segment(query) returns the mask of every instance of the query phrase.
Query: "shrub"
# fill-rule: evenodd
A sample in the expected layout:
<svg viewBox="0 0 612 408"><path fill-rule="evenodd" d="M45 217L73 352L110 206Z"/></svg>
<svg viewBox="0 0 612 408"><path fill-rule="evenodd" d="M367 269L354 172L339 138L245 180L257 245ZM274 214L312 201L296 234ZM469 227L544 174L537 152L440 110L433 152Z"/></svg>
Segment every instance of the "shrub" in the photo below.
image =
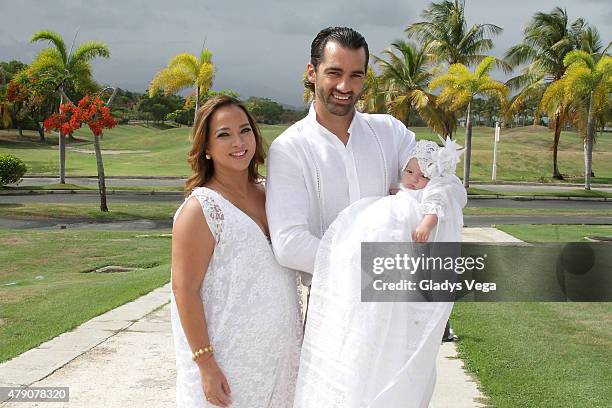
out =
<svg viewBox="0 0 612 408"><path fill-rule="evenodd" d="M0 186L7 184L17 183L23 176L26 172L27 168L24 162L20 159L12 155L8 154L0 154Z"/></svg>

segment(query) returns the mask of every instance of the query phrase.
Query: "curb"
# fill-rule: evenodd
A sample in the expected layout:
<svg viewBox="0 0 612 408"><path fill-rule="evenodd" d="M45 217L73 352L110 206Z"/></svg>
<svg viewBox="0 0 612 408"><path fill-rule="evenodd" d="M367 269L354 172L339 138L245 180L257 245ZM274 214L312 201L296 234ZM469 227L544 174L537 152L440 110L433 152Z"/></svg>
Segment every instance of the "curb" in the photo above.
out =
<svg viewBox="0 0 612 408"><path fill-rule="evenodd" d="M100 194L95 190L79 190L67 189L65 190L21 190L0 192L0 196L15 196L38 195L65 194L74 194L93 195L97 196ZM150 190L107 190L106 194L109 195L171 195L182 196L184 195L182 191L176 191L168 190L170 191Z"/></svg>
<svg viewBox="0 0 612 408"><path fill-rule="evenodd" d="M188 177L186 176L142 176L137 175L133 176L105 176L105 179L109 180L116 179L123 180L128 179L132 179L139 180L137 179L150 180L160 179L163 180L175 180L186 181ZM30 179L39 178L48 178L55 179L59 180L59 177L55 176L32 174L28 175L25 175L21 178L25 179L32 178ZM66 178L75 179L98 179L98 175L88 176L81 176L78 175L74 176L66 176Z"/></svg>
<svg viewBox="0 0 612 408"><path fill-rule="evenodd" d="M469 199L509 199L517 201L592 201L599 202L612 201L612 198L606 197L583 197L565 196L561 197L557 196L550 196L528 195L502 195L498 194L492 195L485 195L479 194L471 195L467 194Z"/></svg>
<svg viewBox="0 0 612 408"><path fill-rule="evenodd" d="M584 183L563 183L557 182L545 183L541 183L525 181L499 181L495 182L477 181L470 181L470 185L497 185L501 186L508 185L529 186L544 187L584 187ZM612 186L609 184L591 183L591 187L596 188L598 187L603 188L608 188Z"/></svg>

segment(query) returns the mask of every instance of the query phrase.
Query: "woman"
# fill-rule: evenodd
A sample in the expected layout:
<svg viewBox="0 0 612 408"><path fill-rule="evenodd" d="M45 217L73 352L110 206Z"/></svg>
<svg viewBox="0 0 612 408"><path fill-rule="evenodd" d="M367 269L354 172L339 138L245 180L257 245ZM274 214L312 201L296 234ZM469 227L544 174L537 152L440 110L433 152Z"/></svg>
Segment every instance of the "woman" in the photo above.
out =
<svg viewBox="0 0 612 408"><path fill-rule="evenodd" d="M230 97L220 96L210 100L199 110L192 135L193 143L189 158L193 173L186 183L186 199L175 215L172 244L172 283L171 314L176 354L177 378L177 407L287 407L293 400L302 333L295 273L282 267L276 262L270 245L265 209L265 194L257 168L264 160L262 139L255 122L242 103Z"/></svg>

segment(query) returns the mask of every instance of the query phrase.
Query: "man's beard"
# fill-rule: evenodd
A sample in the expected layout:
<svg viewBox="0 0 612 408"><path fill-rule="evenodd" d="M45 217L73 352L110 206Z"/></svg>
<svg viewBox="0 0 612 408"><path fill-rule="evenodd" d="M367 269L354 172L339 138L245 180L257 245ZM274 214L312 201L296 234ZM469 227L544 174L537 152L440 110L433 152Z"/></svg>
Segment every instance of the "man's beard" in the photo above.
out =
<svg viewBox="0 0 612 408"><path fill-rule="evenodd" d="M356 95L351 95L352 100L351 101L352 103L346 105L342 104L338 104L334 102L334 98L331 91L328 95L321 87L317 87L317 94L321 96L320 98L327 110L327 111L336 116L345 116L353 112L356 104L359 100L365 91L365 89Z"/></svg>

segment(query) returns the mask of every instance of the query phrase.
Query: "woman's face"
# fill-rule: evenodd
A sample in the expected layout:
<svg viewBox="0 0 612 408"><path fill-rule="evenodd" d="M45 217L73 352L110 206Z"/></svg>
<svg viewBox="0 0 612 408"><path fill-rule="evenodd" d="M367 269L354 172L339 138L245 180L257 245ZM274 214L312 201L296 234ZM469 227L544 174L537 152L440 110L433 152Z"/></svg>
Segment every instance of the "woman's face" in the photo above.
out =
<svg viewBox="0 0 612 408"><path fill-rule="evenodd" d="M425 187L430 180L424 176L418 164L418 160L415 158L410 159L403 172L402 171L401 182L406 188L416 190L421 189Z"/></svg>
<svg viewBox="0 0 612 408"><path fill-rule="evenodd" d="M243 171L247 170L250 163L254 156L256 149L256 141L254 132L245 113L240 107L233 105L229 105L220 108L211 115L206 153L210 155L214 163L215 170L236 171Z"/></svg>

